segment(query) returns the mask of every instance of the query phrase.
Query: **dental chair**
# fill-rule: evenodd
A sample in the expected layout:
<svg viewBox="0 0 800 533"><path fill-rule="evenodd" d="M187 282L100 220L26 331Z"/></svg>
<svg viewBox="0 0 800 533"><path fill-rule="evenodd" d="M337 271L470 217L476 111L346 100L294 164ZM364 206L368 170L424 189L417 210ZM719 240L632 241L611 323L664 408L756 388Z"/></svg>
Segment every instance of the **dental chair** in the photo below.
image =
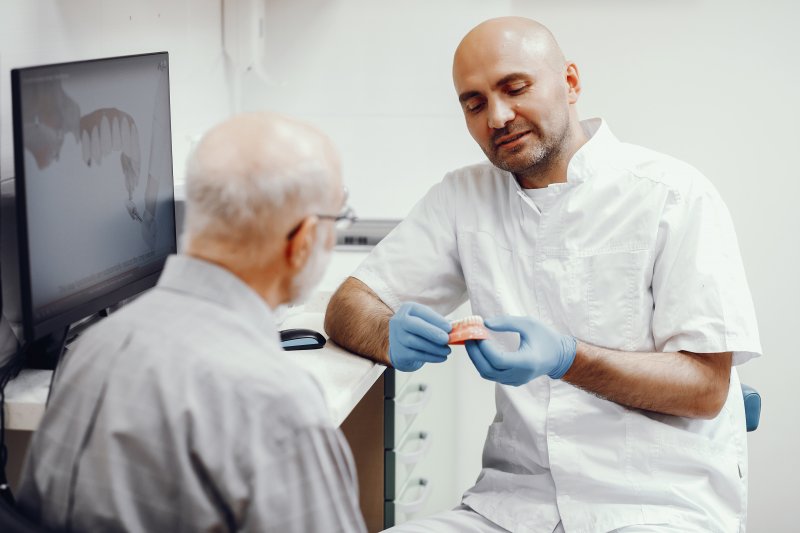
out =
<svg viewBox="0 0 800 533"><path fill-rule="evenodd" d="M746 428L748 432L754 431L759 427L761 408L761 396L755 389L745 384L741 385L745 410L745 414Z"/></svg>

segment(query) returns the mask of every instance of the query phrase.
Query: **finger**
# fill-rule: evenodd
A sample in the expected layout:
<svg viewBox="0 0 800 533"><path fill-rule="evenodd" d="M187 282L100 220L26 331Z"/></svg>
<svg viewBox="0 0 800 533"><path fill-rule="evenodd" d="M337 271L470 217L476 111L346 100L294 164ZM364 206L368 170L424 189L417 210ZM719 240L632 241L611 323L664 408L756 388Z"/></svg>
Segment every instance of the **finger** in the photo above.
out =
<svg viewBox="0 0 800 533"><path fill-rule="evenodd" d="M404 329L408 332L428 340L433 343L440 345L447 345L449 338L448 333L437 326L428 322L422 318L415 316L409 316L404 322Z"/></svg>
<svg viewBox="0 0 800 533"><path fill-rule="evenodd" d="M402 344L407 347L421 352L426 352L441 357L447 357L451 352L450 346L446 345L436 344L422 337L415 335L412 333L408 333L402 340Z"/></svg>
<svg viewBox="0 0 800 533"><path fill-rule="evenodd" d="M416 361L428 362L433 363L441 363L447 360L447 356L441 356L427 352L417 350L406 347L406 351L410 353L405 354L404 359L412 359Z"/></svg>
<svg viewBox="0 0 800 533"><path fill-rule="evenodd" d="M513 366L511 359L508 354L499 350L492 341L486 340L480 340L475 342L486 360L497 370L502 370L510 368Z"/></svg>
<svg viewBox="0 0 800 533"><path fill-rule="evenodd" d="M471 360L481 376L486 379L494 380L497 373L497 370L486 359L480 348L476 342L471 340L465 342L466 350Z"/></svg>
<svg viewBox="0 0 800 533"><path fill-rule="evenodd" d="M530 338L532 326L535 322L530 317L514 316L496 316L485 320L484 323L486 327L494 331L503 332L512 332L520 335L521 342L527 342Z"/></svg>
<svg viewBox="0 0 800 533"><path fill-rule="evenodd" d="M409 311L409 315L418 317L435 326L447 333L451 331L452 327L449 321L432 309L422 304L417 303L413 303Z"/></svg>
<svg viewBox="0 0 800 533"><path fill-rule="evenodd" d="M485 319L484 323L486 327L494 331L503 332L513 332L522 333L522 330L526 329L524 323L525 317L512 316L508 315L504 315L502 316L497 316Z"/></svg>

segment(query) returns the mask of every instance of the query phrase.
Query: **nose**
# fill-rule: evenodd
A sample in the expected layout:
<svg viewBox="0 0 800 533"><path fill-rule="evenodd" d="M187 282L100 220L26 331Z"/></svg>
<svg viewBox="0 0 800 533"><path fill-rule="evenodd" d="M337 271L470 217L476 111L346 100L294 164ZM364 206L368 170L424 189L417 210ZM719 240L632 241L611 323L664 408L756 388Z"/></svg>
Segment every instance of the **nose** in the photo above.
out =
<svg viewBox="0 0 800 533"><path fill-rule="evenodd" d="M488 126L493 129L499 129L504 128L507 123L513 120L515 113L511 106L501 98L494 98L489 103Z"/></svg>

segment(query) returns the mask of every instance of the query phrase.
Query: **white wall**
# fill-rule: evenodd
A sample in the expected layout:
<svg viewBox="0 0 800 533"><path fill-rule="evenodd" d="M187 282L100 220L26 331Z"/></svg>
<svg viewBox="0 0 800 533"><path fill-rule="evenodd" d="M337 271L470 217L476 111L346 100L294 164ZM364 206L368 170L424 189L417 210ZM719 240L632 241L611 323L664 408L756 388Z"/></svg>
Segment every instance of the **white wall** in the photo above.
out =
<svg viewBox="0 0 800 533"><path fill-rule="evenodd" d="M462 34L485 17L514 13L535 17L551 27L567 53L582 69L584 91L579 108L583 116L603 115L620 138L682 157L704 171L720 190L733 214L759 318L765 357L741 368L743 380L757 386L764 396L763 426L751 436L750 531L793 531L793 506L797 499L794 479L800 471L800 429L791 410L798 401L793 381L800 373L800 360L792 352L798 284L798 216L794 200L800 196L800 173L791 158L800 145L797 60L800 55L800 39L795 28L800 9L790 0L583 0L499 1L463 0L267 0L267 81L249 76L244 100L246 108L270 108L311 119L330 133L340 147L354 204L362 216L401 216L446 171L483 157L466 132L450 81L450 57ZM10 67L166 49L171 53L172 109L175 170L180 179L190 139L227 114L229 101L222 57L219 1L0 0L0 177L13 176L8 73ZM484 383L472 382L476 395L458 389L457 396L468 407L456 414L469 441L460 444L462 469L455 483L463 486L472 479L486 424L467 425L471 421L488 419L491 395Z"/></svg>
<svg viewBox="0 0 800 533"><path fill-rule="evenodd" d="M464 31L488 16L518 14L537 18L552 28L568 56L580 65L584 87L579 109L583 117L603 115L619 138L672 154L699 167L717 186L733 214L758 315L765 357L740 368L742 380L759 388L764 398L762 428L749 436L751 472L749 525L751 531L793 531L793 506L798 498L794 479L800 471L800 427L792 413L798 399L793 381L800 373L800 360L792 352L800 260L797 233L800 223L795 205L800 193L800 172L791 158L800 144L798 99L800 43L796 28L800 10L792 1L704 0L544 0L540 1L418 0L271 0L267 2L268 83L250 82L245 100L247 107L271 107L309 118L328 131L340 147L354 205L362 216L402 216L444 172L483 157L466 132L450 81L450 63L453 51ZM456 394L466 407L457 413L466 441L459 443L461 472L455 482L463 487L474 479L486 420L491 410L491 392L459 365L455 366L476 393L457 387Z"/></svg>
<svg viewBox="0 0 800 533"><path fill-rule="evenodd" d="M230 105L221 44L221 9L219 0L141 1L101 0L0 0L0 177L5 179L14 175L9 71L13 68L60 62L167 50L170 54L170 67L173 155L176 178L181 181L191 139L228 114Z"/></svg>

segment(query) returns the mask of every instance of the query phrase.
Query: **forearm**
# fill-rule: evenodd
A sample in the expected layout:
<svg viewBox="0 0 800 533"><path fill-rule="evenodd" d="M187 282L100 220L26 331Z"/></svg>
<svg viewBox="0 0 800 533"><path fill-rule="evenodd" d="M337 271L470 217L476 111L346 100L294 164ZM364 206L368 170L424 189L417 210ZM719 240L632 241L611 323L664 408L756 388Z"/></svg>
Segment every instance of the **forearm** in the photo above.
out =
<svg viewBox="0 0 800 533"><path fill-rule="evenodd" d="M564 380L582 389L624 406L652 411L670 415L694 418L713 418L719 413L727 397L729 385L732 353L696 354L685 352L648 353L615 351L578 342L576 357L569 371L563 376Z"/></svg>
<svg viewBox="0 0 800 533"><path fill-rule="evenodd" d="M326 313L324 327L331 339L348 350L383 364L389 365L388 346L389 321L393 314L392 310L366 285L358 279L349 277L331 297Z"/></svg>

